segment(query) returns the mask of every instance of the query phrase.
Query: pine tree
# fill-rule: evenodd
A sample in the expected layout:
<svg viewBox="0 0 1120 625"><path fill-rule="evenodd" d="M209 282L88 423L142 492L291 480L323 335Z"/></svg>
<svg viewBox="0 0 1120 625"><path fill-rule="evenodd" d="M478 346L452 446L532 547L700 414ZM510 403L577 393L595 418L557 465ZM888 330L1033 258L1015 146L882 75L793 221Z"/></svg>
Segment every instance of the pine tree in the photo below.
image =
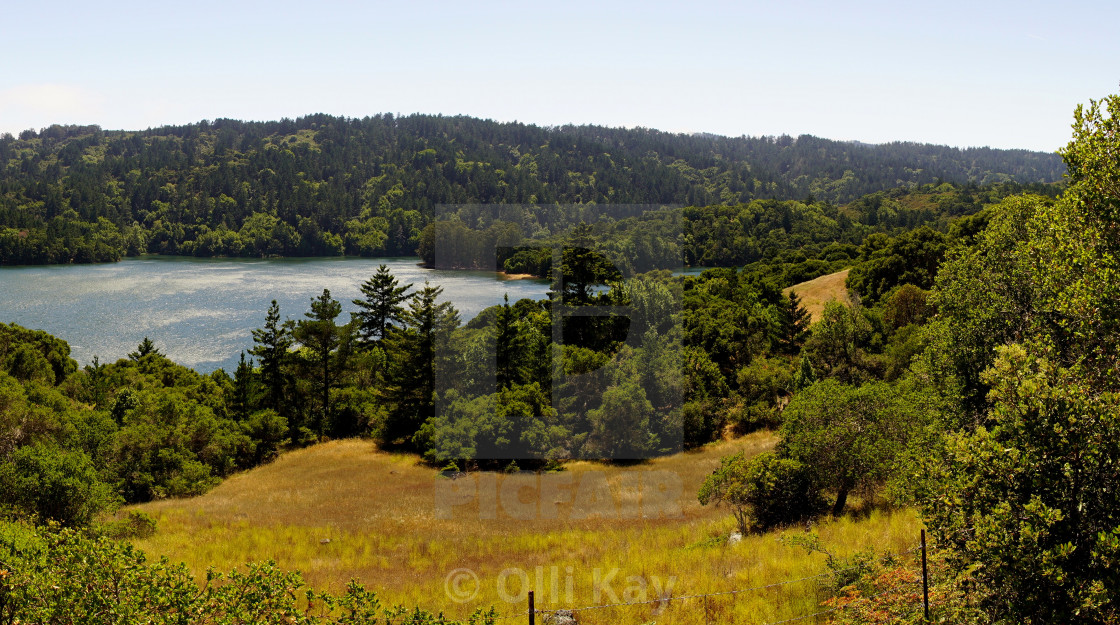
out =
<svg viewBox="0 0 1120 625"><path fill-rule="evenodd" d="M523 329L518 325L515 311L509 304L507 293L502 306L496 312L494 330L497 391L516 383L523 383L527 381L526 368L523 363L523 356L525 339Z"/></svg>
<svg viewBox="0 0 1120 625"><path fill-rule="evenodd" d="M458 313L450 302L436 303L443 290L425 282L425 286L414 294L402 317L402 326L392 326L384 342L389 361L388 383L386 393L391 407L382 434L385 441L391 445L402 441L408 444L421 425L434 415L437 368L441 348L451 331L459 325Z"/></svg>
<svg viewBox="0 0 1120 625"><path fill-rule="evenodd" d="M790 291L787 297L783 298L778 307L780 335L778 337L778 347L785 353L792 355L799 352L807 337L811 318L808 312L801 304L801 300L795 291Z"/></svg>
<svg viewBox="0 0 1120 625"><path fill-rule="evenodd" d="M252 359L247 359L243 350L234 375L234 383L233 406L234 414L238 420L242 421L246 420L255 403L256 397L257 381Z"/></svg>
<svg viewBox="0 0 1120 625"><path fill-rule="evenodd" d="M404 294L413 286L411 283L401 286L396 278L394 278L386 265L382 264L372 277L359 286L365 299L356 299L352 301L360 310L352 315L358 326L358 341L360 346L367 348L382 341L385 337L389 326L400 322L404 311L403 305L412 297Z"/></svg>
<svg viewBox="0 0 1120 625"><path fill-rule="evenodd" d="M141 343L138 344L137 350L128 354L129 358L135 361L138 361L145 356L153 354L159 356L163 356L162 352L156 347L154 343L149 337L145 336Z"/></svg>
<svg viewBox="0 0 1120 625"><path fill-rule="evenodd" d="M259 360L262 379L268 391L268 406L281 414L285 414L283 407L283 397L285 382L284 367L289 355L292 339L288 327L280 321L279 307L276 299L272 301L266 316L265 327L251 331L255 345L249 352Z"/></svg>
<svg viewBox="0 0 1120 625"><path fill-rule="evenodd" d="M320 399L320 409L313 429L319 434L323 435L331 413L330 396L330 389L337 384L338 374L344 363L336 361L336 353L342 341L342 332L334 321L342 312L341 304L332 298L328 289L324 289L320 297L312 299L309 313L305 313L306 319L300 320L296 325L293 335L296 341L310 352L308 360L314 373L314 383Z"/></svg>

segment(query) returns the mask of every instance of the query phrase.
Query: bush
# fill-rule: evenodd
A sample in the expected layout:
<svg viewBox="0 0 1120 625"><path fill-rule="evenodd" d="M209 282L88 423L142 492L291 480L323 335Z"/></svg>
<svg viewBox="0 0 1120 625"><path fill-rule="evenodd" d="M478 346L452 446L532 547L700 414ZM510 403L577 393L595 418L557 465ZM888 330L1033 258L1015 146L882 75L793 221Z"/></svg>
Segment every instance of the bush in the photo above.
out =
<svg viewBox="0 0 1120 625"><path fill-rule="evenodd" d="M0 463L0 501L13 506L22 512L69 526L87 525L96 514L115 505L117 500L108 486L101 481L89 457L81 451L72 451L41 444L37 444L16 449L5 462Z"/></svg>
<svg viewBox="0 0 1120 625"><path fill-rule="evenodd" d="M124 518L106 524L103 530L106 535L117 540L144 539L150 537L155 534L157 527L157 521L146 513L138 511L132 511Z"/></svg>
<svg viewBox="0 0 1120 625"><path fill-rule="evenodd" d="M783 458L772 452L765 452L748 460L742 452L722 459L720 468L706 479L697 496L701 504L722 504L731 507L741 532L765 529L802 520L818 514L823 508L824 501L816 489L810 468L792 459Z"/></svg>
<svg viewBox="0 0 1120 625"><path fill-rule="evenodd" d="M90 625L127 623L225 625L249 625L283 623L314 625L357 623L372 625L407 622L417 625L453 625L454 621L414 608L383 606L376 595L352 581L341 594L318 593L306 587L300 574L281 570L273 563L254 563L226 575L208 570L201 590L186 566L166 561L149 562L145 554L128 544L56 527L33 527L20 523L0 523L0 618L6 623L81 623ZM471 625L488 625L495 622L495 611L478 611L466 621Z"/></svg>

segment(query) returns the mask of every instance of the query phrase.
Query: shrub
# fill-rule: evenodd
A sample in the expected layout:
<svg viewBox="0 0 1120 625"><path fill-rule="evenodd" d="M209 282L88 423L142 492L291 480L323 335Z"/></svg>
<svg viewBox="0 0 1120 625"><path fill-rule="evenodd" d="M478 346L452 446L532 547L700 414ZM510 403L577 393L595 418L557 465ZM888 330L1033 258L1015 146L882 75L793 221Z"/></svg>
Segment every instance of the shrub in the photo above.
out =
<svg viewBox="0 0 1120 625"><path fill-rule="evenodd" d="M224 625L291 623L306 625L352 624L383 625L406 622L415 625L453 625L453 621L416 608L382 606L377 595L352 581L342 594L319 593L306 587L299 572L282 571L273 562L252 564L226 575L210 570L201 589L186 566L166 561L149 562L144 553L127 544L56 526L35 528L22 523L0 523L0 621L7 623L80 623L92 625L126 623ZM495 611L477 611L468 619L468 625L488 625L495 622Z"/></svg>
<svg viewBox="0 0 1120 625"><path fill-rule="evenodd" d="M723 504L731 508L742 533L754 529L763 530L771 527L799 521L819 513L824 505L818 489L814 487L811 470L796 460L783 458L772 452L765 452L748 460L741 452L721 459L721 467L706 479L697 496L701 504Z"/></svg>
<svg viewBox="0 0 1120 625"><path fill-rule="evenodd" d="M124 519L120 519L107 524L104 528L104 533L110 537L118 540L141 539L151 537L156 532L157 526L156 520L146 513L138 511L131 511Z"/></svg>
<svg viewBox="0 0 1120 625"><path fill-rule="evenodd" d="M81 451L72 451L40 444L18 448L0 466L0 501L13 506L22 512L69 526L87 525L97 513L115 505L117 500L108 486L101 481L89 457Z"/></svg>

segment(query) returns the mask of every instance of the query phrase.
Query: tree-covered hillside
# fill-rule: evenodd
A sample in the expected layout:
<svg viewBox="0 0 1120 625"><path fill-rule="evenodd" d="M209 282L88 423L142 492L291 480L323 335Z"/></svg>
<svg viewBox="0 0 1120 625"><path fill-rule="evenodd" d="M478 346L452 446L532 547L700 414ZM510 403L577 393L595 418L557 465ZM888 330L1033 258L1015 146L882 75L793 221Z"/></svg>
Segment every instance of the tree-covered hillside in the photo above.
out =
<svg viewBox="0 0 1120 625"><path fill-rule="evenodd" d="M871 145L801 136L731 138L588 126L543 127L462 117L381 115L359 119L317 115L274 122L217 121L139 131L105 131L95 126L57 126L0 137L0 263L55 263L108 261L143 252L213 256L328 255L412 255L421 232L438 204L586 204L591 203L704 205L813 198L839 204L888 188L944 182L987 184L1010 181L1026 184L1058 181L1065 170L1059 156L1020 150L964 149L906 143Z"/></svg>

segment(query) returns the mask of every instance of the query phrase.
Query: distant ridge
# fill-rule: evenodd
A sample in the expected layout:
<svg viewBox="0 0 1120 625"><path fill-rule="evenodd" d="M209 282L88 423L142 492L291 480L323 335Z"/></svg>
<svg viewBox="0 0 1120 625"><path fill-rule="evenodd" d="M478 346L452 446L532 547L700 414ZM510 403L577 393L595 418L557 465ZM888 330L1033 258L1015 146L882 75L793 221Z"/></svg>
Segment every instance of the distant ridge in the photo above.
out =
<svg viewBox="0 0 1120 625"><path fill-rule="evenodd" d="M457 116L384 114L358 119L319 114L293 119L253 123L224 119L138 131L104 130L96 126L55 126L0 136L0 258L28 262L91 262L142 252L239 255L238 246L250 245L266 254L313 253L414 254L419 234L436 206L450 204L663 204L693 206L742 203L760 199L824 201L839 205L880 190L942 182L983 185L1004 182L1032 184L1060 181L1065 167L1057 154L985 148L958 148L899 142L875 146L813 137L726 137L583 125L546 127Z"/></svg>

